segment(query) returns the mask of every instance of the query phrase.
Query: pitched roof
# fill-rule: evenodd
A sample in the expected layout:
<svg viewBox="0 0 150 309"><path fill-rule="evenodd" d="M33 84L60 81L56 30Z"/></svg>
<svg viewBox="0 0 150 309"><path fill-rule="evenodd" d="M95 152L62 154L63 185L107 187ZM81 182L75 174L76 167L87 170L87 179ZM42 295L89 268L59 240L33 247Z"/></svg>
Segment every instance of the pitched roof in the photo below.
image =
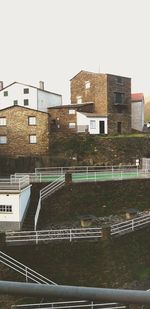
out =
<svg viewBox="0 0 150 309"><path fill-rule="evenodd" d="M144 94L142 93L132 93L131 96L131 100L132 102L136 102L143 101L144 97Z"/></svg>
<svg viewBox="0 0 150 309"><path fill-rule="evenodd" d="M59 94L49 91L41 89L41 88L26 84L18 82L16 82L16 81L8 85L2 89L1 88L0 92L15 84L19 84L24 85L24 86L33 88L44 92L54 94L59 96L63 96L60 94Z"/></svg>
<svg viewBox="0 0 150 309"><path fill-rule="evenodd" d="M49 113L48 112L40 111L36 109L31 108L19 105L14 105L10 106L0 109L0 112L10 109L21 109L19 108L29 111L33 111L37 113L43 113L49 115Z"/></svg>

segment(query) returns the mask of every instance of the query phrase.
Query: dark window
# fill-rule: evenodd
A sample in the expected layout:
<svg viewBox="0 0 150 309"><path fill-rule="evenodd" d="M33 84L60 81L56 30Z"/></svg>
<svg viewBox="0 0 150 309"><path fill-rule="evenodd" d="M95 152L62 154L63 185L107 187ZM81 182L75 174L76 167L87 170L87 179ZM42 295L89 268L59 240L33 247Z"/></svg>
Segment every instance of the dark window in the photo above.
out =
<svg viewBox="0 0 150 309"><path fill-rule="evenodd" d="M28 99L24 99L24 106L28 106L29 104L29 100Z"/></svg>
<svg viewBox="0 0 150 309"><path fill-rule="evenodd" d="M28 94L29 92L29 88L24 88L24 94Z"/></svg>
<svg viewBox="0 0 150 309"><path fill-rule="evenodd" d="M8 91L4 91L4 96L8 96Z"/></svg>
<svg viewBox="0 0 150 309"><path fill-rule="evenodd" d="M124 93L115 93L115 102L113 103L118 104L123 104L124 102Z"/></svg>
<svg viewBox="0 0 150 309"><path fill-rule="evenodd" d="M13 101L14 105L18 105L18 100L15 100Z"/></svg>

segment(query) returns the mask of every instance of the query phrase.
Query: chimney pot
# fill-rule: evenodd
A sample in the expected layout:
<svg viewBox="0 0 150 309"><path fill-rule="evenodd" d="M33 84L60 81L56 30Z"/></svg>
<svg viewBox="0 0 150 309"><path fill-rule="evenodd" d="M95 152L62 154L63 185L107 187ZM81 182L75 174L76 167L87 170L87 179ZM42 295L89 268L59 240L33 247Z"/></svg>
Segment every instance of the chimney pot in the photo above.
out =
<svg viewBox="0 0 150 309"><path fill-rule="evenodd" d="M43 81L39 81L39 88L43 90L44 90L44 82Z"/></svg>
<svg viewBox="0 0 150 309"><path fill-rule="evenodd" d="M0 81L0 90L4 89L3 88L3 81Z"/></svg>

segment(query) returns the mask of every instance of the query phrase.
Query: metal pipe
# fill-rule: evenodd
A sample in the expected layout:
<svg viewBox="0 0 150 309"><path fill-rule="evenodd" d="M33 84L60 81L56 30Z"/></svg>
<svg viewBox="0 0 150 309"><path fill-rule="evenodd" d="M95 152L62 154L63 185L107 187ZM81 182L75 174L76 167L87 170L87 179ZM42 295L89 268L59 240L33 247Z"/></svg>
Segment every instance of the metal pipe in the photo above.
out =
<svg viewBox="0 0 150 309"><path fill-rule="evenodd" d="M117 289L95 288L87 287L73 286L53 285L41 284L29 283L25 283L6 281L0 281L0 294L22 295L25 296L54 297L66 299L71 300L90 300L108 302L114 302L132 304L150 304L150 294L148 291L134 290Z"/></svg>

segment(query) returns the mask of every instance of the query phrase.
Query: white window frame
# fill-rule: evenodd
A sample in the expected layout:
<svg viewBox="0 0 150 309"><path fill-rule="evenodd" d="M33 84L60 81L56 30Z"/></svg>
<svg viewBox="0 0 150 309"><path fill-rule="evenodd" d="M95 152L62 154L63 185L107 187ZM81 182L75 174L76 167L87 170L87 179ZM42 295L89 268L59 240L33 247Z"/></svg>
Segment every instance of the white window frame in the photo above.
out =
<svg viewBox="0 0 150 309"><path fill-rule="evenodd" d="M0 126L6 126L6 117L0 117Z"/></svg>
<svg viewBox="0 0 150 309"><path fill-rule="evenodd" d="M36 116L29 116L28 119L28 125L36 125Z"/></svg>
<svg viewBox="0 0 150 309"><path fill-rule="evenodd" d="M96 120L90 120L90 129L96 129Z"/></svg>
<svg viewBox="0 0 150 309"><path fill-rule="evenodd" d="M76 127L76 123L74 122L70 122L69 125L69 129L74 129Z"/></svg>
<svg viewBox="0 0 150 309"><path fill-rule="evenodd" d="M76 113L76 110L73 109L69 109L69 114L72 115Z"/></svg>
<svg viewBox="0 0 150 309"><path fill-rule="evenodd" d="M12 205L0 205L0 213L12 213Z"/></svg>
<svg viewBox="0 0 150 309"><path fill-rule="evenodd" d="M82 96L78 96L76 97L77 101L77 104L82 104Z"/></svg>
<svg viewBox="0 0 150 309"><path fill-rule="evenodd" d="M32 144L37 144L37 137L34 133L33 135L29 135L29 143Z"/></svg>
<svg viewBox="0 0 150 309"><path fill-rule="evenodd" d="M7 136L5 135L0 135L0 144L7 144Z"/></svg>
<svg viewBox="0 0 150 309"><path fill-rule="evenodd" d="M89 89L91 86L91 82L89 81L85 81L85 89Z"/></svg>

